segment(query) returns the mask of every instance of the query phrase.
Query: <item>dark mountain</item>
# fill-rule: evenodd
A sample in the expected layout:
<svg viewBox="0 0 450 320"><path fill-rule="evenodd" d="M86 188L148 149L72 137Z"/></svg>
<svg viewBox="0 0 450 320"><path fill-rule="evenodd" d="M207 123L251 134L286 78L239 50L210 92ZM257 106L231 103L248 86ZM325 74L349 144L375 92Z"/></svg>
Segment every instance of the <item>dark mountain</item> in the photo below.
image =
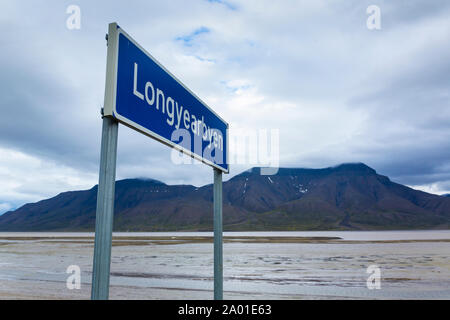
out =
<svg viewBox="0 0 450 320"><path fill-rule="evenodd" d="M377 174L375 170L361 163L356 163L321 169L280 168L276 175L268 176L260 175L260 168L254 168L238 175L223 183L223 213L225 230L321 230L332 229L357 230L431 228L450 228L450 198L421 192L390 181L388 177ZM114 230L125 231L212 230L212 184L198 188L190 185L167 185L157 180L126 179L116 182ZM97 186L89 190L62 193L53 198L30 204L0 216L0 231L69 231L94 231Z"/></svg>

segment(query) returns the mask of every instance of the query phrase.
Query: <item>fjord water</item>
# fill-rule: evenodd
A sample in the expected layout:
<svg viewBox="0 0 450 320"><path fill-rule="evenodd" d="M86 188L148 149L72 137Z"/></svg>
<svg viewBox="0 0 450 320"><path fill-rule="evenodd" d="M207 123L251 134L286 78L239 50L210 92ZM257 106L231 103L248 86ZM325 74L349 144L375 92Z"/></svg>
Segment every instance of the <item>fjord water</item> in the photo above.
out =
<svg viewBox="0 0 450 320"><path fill-rule="evenodd" d="M253 232L225 233L225 237L250 237L253 241L224 242L224 299L450 299L450 230L434 231L385 231L264 232ZM112 247L112 255L110 299L213 299L213 246L211 242L151 241L138 240L150 237L195 237L212 236L212 233L114 233L116 237L125 239ZM93 250L92 233L0 233L0 299L89 299ZM343 239L329 241L279 242L255 241L266 237L339 237ZM81 290L67 290L66 281L70 275L66 271L71 264L81 268ZM381 289L367 289L367 268L371 265L379 266L381 273Z"/></svg>

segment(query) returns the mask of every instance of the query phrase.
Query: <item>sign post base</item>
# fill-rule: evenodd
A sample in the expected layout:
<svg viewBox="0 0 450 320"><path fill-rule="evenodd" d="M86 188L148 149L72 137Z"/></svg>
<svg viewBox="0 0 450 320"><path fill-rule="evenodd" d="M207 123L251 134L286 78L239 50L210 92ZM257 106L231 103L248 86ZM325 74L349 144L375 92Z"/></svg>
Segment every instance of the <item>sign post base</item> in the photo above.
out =
<svg viewBox="0 0 450 320"><path fill-rule="evenodd" d="M94 259L93 266L91 300L107 300L109 296L110 264L111 258L112 232L113 224L114 204L115 184L116 166L118 131L118 122L104 116L103 121L102 132L101 153L98 190L97 199L95 236Z"/></svg>

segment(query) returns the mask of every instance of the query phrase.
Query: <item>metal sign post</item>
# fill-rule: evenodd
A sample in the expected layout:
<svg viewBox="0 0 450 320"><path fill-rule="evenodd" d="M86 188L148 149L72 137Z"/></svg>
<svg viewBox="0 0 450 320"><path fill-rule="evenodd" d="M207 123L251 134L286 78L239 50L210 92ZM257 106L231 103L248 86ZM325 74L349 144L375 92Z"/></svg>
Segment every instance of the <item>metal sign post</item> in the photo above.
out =
<svg viewBox="0 0 450 320"><path fill-rule="evenodd" d="M214 171L213 199L214 213L214 300L223 300L223 248L222 233L223 229L222 224L223 221L222 216L222 172L217 169L213 169Z"/></svg>
<svg viewBox="0 0 450 320"><path fill-rule="evenodd" d="M112 238L117 147L118 123L123 124L168 146L176 149L214 168L214 299L223 299L222 209L222 172L229 173L228 156L228 124L156 60L121 28L115 23L109 24L105 95L103 119L100 168L97 201L95 242L91 299L108 299Z"/></svg>
<svg viewBox="0 0 450 320"><path fill-rule="evenodd" d="M103 119L99 181L97 198L96 219L95 239L93 268L91 300L104 300L108 299L109 293L110 262L111 258L112 234L114 206L115 182L116 168L118 129L118 122L110 118L104 117Z"/></svg>

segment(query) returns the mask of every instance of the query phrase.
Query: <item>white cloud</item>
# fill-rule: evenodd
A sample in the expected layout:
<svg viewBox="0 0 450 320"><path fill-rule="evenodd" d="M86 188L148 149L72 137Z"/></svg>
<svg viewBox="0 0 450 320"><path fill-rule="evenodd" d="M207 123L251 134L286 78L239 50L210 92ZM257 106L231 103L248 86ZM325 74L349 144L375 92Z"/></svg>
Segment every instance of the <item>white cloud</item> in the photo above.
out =
<svg viewBox="0 0 450 320"><path fill-rule="evenodd" d="M417 190L423 191L428 193L439 194L439 195L450 194L450 188L446 189L438 183L431 183L433 184L425 185L411 185L410 187ZM450 184L450 182L447 182L447 184Z"/></svg>
<svg viewBox="0 0 450 320"><path fill-rule="evenodd" d="M13 209L12 205L8 203L0 203L0 215L4 214L6 212L11 211L9 210Z"/></svg>
<svg viewBox="0 0 450 320"><path fill-rule="evenodd" d="M0 148L0 180L2 183L0 186L0 201L5 209L7 206L12 207L12 203L18 204L30 201L36 201L53 196L63 191L85 189L90 188L96 183L97 177L94 173L85 172L53 162L52 160L40 158L10 149Z"/></svg>

